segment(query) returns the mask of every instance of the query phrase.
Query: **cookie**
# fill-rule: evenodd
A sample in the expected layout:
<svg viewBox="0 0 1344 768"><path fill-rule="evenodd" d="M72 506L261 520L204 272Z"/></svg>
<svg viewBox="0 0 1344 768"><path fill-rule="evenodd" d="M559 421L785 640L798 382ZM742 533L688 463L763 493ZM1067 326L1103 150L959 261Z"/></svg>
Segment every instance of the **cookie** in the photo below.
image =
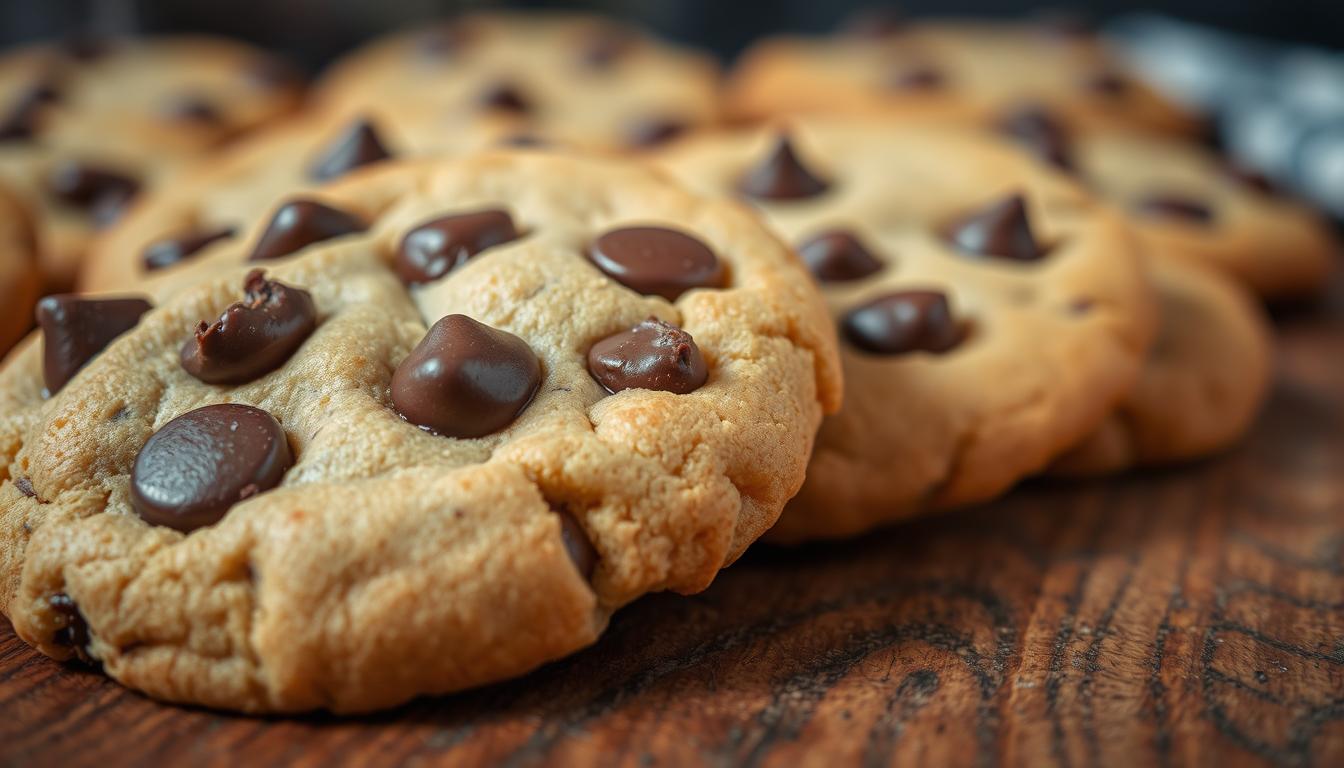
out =
<svg viewBox="0 0 1344 768"><path fill-rule="evenodd" d="M1135 388L1096 433L1054 463L1053 471L1060 474L1087 475L1110 473L1133 467L1171 464L1210 456L1235 444L1249 429L1267 393L1272 363L1269 324L1257 302L1240 285L1208 269L1171 259L1155 258L1148 262L1159 300L1161 317L1158 335Z"/></svg>
<svg viewBox="0 0 1344 768"><path fill-rule="evenodd" d="M433 111L445 121L445 130L478 130L481 125L580 147L624 150L651 147L685 130L714 123L718 118L719 69L710 57L652 39L637 30L611 20L578 14L473 14L438 26L380 39L338 61L315 87L314 102L321 107L346 116L375 107Z"/></svg>
<svg viewBox="0 0 1344 768"><path fill-rule="evenodd" d="M108 230L94 246L80 276L79 285L85 291L142 290L147 285L190 284L194 265L216 248L226 248L286 198L359 171L376 168L398 158L452 155L512 141L515 137L480 125L476 131L449 130L439 115L425 111L373 108L343 120L324 114L307 116L243 139L205 159L192 163L161 189L148 191L128 214Z"/></svg>
<svg viewBox="0 0 1344 768"><path fill-rule="evenodd" d="M1205 265L1231 276L1262 297L1275 299L1319 293L1332 272L1339 248L1328 223L1306 205L1274 191L1258 177L1233 171L1218 156L1193 144L1134 134L1103 133L1078 138L1075 152L1078 172L1106 195L1135 214L1136 231L1145 247L1152 253Z"/></svg>
<svg viewBox="0 0 1344 768"><path fill-rule="evenodd" d="M0 602L21 638L56 658L85 655L122 683L161 699L250 711L364 711L514 676L594 642L615 608L650 590L700 591L770 525L801 482L817 424L841 397L834 336L821 299L792 253L745 210L695 196L640 164L504 151L463 160L386 165L289 202L267 223L207 258L218 270L147 309L133 298L61 297L43 325L50 347L31 344L1 373ZM453 264L437 276L403 277L440 259Z"/></svg>
<svg viewBox="0 0 1344 768"><path fill-rule="evenodd" d="M295 107L300 91L295 78L273 59L247 46L212 38L174 37L24 48L0 57L0 178L16 188L35 211L42 245L42 266L52 290L68 289L94 233L115 219L138 192L164 177L186 160L203 154L229 138L270 122Z"/></svg>
<svg viewBox="0 0 1344 768"><path fill-rule="evenodd" d="M779 541L845 536L922 512L979 502L1001 493L1022 477L1040 470L1095 429L1135 381L1155 322L1155 307L1133 240L1122 216L1064 175L1050 170L1004 142L974 130L924 129L884 120L799 120L783 126L685 140L659 154L660 164L700 192L750 201L807 262L827 297L840 332L846 394L843 410L824 421L805 484L770 535Z"/></svg>
<svg viewBox="0 0 1344 768"><path fill-rule="evenodd" d="M1 359L32 325L32 311L39 292L39 278L36 263L35 242L28 213L15 197L0 185L0 296L4 296L4 306L0 310L0 357Z"/></svg>
<svg viewBox="0 0 1344 768"><path fill-rule="evenodd" d="M1130 74L1095 36L1062 33L1058 28L1031 24L945 21L878 27L861 34L770 38L753 45L741 58L730 78L724 109L735 120L756 120L803 113L862 115L886 114L900 118L933 118L975 121L1026 99L1045 104L1084 128L1122 125L1152 132L1190 134L1200 129L1197 121Z"/></svg>

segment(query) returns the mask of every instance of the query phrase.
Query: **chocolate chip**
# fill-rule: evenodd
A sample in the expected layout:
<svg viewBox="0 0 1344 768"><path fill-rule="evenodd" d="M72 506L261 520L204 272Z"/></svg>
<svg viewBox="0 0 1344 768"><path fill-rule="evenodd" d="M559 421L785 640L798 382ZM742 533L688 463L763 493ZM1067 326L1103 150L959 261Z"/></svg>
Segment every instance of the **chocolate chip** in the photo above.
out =
<svg viewBox="0 0 1344 768"><path fill-rule="evenodd" d="M880 39L898 34L909 28L904 14L897 9L889 6L864 8L858 10L845 19L840 28L842 34L864 39Z"/></svg>
<svg viewBox="0 0 1344 768"><path fill-rule="evenodd" d="M589 31L583 38L580 48L580 61L588 69L599 71L610 69L618 59L627 54L634 46L634 41L629 30L612 24L602 24Z"/></svg>
<svg viewBox="0 0 1344 768"><path fill-rule="evenodd" d="M578 571L586 579L590 579L598 558L596 551L581 525L568 512L556 509L556 513L560 520L562 541L568 555Z"/></svg>
<svg viewBox="0 0 1344 768"><path fill-rule="evenodd" d="M139 183L135 178L114 170L76 161L68 161L58 164L50 173L47 180L48 189L55 197L66 204L92 211L98 208L119 209L139 191Z"/></svg>
<svg viewBox="0 0 1344 768"><path fill-rule="evenodd" d="M429 221L411 230L403 237L396 255L395 271L406 284L419 284L436 280L464 264L470 259L486 249L517 239L519 234L509 213L501 209L490 209L475 212L449 215Z"/></svg>
<svg viewBox="0 0 1344 768"><path fill-rule="evenodd" d="M217 404L196 409L171 420L150 437L137 456L131 475L131 500L138 515L148 523L187 532L218 522L233 505L278 486L294 460L284 430L270 413L244 404Z"/></svg>
<svg viewBox="0 0 1344 768"><path fill-rule="evenodd" d="M1045 256L1046 251L1039 246L1032 232L1024 200L1021 194L1014 194L967 215L953 223L949 228L947 234L948 239L963 252L976 255L1022 261L1035 261Z"/></svg>
<svg viewBox="0 0 1344 768"><path fill-rule="evenodd" d="M90 638L89 628L75 601L64 593L57 593L48 597L48 604L57 620L59 626L53 633L51 641L53 645L71 649L79 661L88 664L95 663L88 649Z"/></svg>
<svg viewBox="0 0 1344 768"><path fill-rule="evenodd" d="M680 231L661 227L641 226L612 230L600 236L590 248L589 257L598 268L621 284L644 295L658 295L672 301L688 290L703 287L723 287L725 276L723 266L712 250L700 240Z"/></svg>
<svg viewBox="0 0 1344 768"><path fill-rule="evenodd" d="M846 230L828 230L812 237L799 246L798 253L816 278L823 283L859 280L880 271L883 267L883 262L877 259L859 240L854 234Z"/></svg>
<svg viewBox="0 0 1344 768"><path fill-rule="evenodd" d="M252 270L245 279L243 301L231 304L213 324L201 322L181 349L180 358L183 369L198 380L211 384L239 384L254 380L284 364L316 327L316 308L308 291L265 279L263 270Z"/></svg>
<svg viewBox="0 0 1344 768"><path fill-rule="evenodd" d="M188 94L172 100L165 105L162 113L168 118L173 120L211 125L218 125L224 123L224 117L219 108L202 96Z"/></svg>
<svg viewBox="0 0 1344 768"><path fill-rule="evenodd" d="M598 341L588 352L588 365L591 375L609 392L614 393L633 388L666 391L681 395L692 392L704 384L708 376L708 368L698 347L690 334L675 326L651 317L633 328Z"/></svg>
<svg viewBox="0 0 1344 768"><path fill-rule="evenodd" d="M1283 191L1265 174L1241 164L1229 163L1224 168L1227 175L1248 189L1263 195L1274 197L1283 195Z"/></svg>
<svg viewBox="0 0 1344 768"><path fill-rule="evenodd" d="M424 338L396 369L391 382L392 401L397 411L408 421L436 434L459 438L476 438L496 432L511 424L533 399L541 380L541 365L535 354L524 340L508 332L490 327L463 315L448 315L435 323Z"/></svg>
<svg viewBox="0 0 1344 768"><path fill-rule="evenodd" d="M666 143L688 131L689 125L685 121L675 118L652 118L636 121L629 129L626 140L628 145L635 148L647 148L656 146Z"/></svg>
<svg viewBox="0 0 1344 768"><path fill-rule="evenodd" d="M779 200L807 198L826 192L829 184L809 171L800 161L788 137L782 134L771 151L764 160L744 175L739 183L739 188L743 193L756 198Z"/></svg>
<svg viewBox="0 0 1344 768"><path fill-rule="evenodd" d="M317 160L309 169L309 176L316 181L327 181L339 177L356 168L390 158L391 154L384 145L371 121L362 117L349 125L343 133L321 151Z"/></svg>
<svg viewBox="0 0 1344 768"><path fill-rule="evenodd" d="M1214 211L1205 203L1179 194L1169 193L1154 193L1140 200L1137 205L1139 212L1154 217L1183 220L1191 223L1203 225L1211 224L1214 218Z"/></svg>
<svg viewBox="0 0 1344 768"><path fill-rule="evenodd" d="M31 84L20 93L0 123L0 141L16 141L30 139L38 133L40 112L47 106L59 100L60 94L55 82L50 78L43 78Z"/></svg>
<svg viewBox="0 0 1344 768"><path fill-rule="evenodd" d="M142 255L143 266L148 271L162 269L189 258L213 243L234 237L237 231L231 227L217 228L185 232L156 241L147 246Z"/></svg>
<svg viewBox="0 0 1344 768"><path fill-rule="evenodd" d="M995 126L1000 133L1016 141L1043 162L1071 173L1076 169L1069 133L1064 124L1045 108L1034 103L1018 107L1001 118Z"/></svg>
<svg viewBox="0 0 1344 768"><path fill-rule="evenodd" d="M941 292L924 290L912 290L888 294L854 308L845 315L841 323L842 331L849 342L860 349L877 354L892 355L921 351L935 353L946 352L959 344L964 335L960 324L955 320L945 295Z"/></svg>
<svg viewBox="0 0 1344 768"><path fill-rule="evenodd" d="M310 199L297 199L285 203L277 210L248 260L253 261L269 260L287 256L311 244L346 235L362 232L367 228L364 222L349 213Z"/></svg>
<svg viewBox="0 0 1344 768"><path fill-rule="evenodd" d="M500 82L489 87L480 94L477 102L483 107L491 110L521 114L525 114L533 110L529 100L517 85L507 82Z"/></svg>
<svg viewBox="0 0 1344 768"><path fill-rule="evenodd" d="M1126 94L1129 90L1130 85L1127 79L1119 73L1107 70L1089 74L1083 81L1083 86L1094 93L1109 98L1117 98Z"/></svg>
<svg viewBox="0 0 1344 768"><path fill-rule="evenodd" d="M37 305L35 316L43 334L43 363L44 383L49 394L56 393L92 358L101 351L115 338L135 326L151 305L143 299L86 299L74 294L45 296Z"/></svg>
<svg viewBox="0 0 1344 768"><path fill-rule="evenodd" d="M37 498L38 496L31 482L30 478L26 477L19 477L13 481L15 486L24 496L31 498Z"/></svg>
<svg viewBox="0 0 1344 768"><path fill-rule="evenodd" d="M918 64L898 71L890 78L889 85L892 89L908 91L925 91L941 89L946 83L946 77L942 71L929 64Z"/></svg>

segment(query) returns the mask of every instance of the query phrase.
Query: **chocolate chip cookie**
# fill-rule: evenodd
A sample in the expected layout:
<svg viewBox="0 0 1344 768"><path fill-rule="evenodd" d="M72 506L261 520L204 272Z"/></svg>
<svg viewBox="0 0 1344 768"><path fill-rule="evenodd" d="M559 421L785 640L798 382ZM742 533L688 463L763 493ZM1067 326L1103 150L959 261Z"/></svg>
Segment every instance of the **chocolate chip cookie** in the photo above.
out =
<svg viewBox="0 0 1344 768"><path fill-rule="evenodd" d="M1153 258L1148 265L1157 290L1161 316L1158 335L1134 389L1094 435L1056 461L1052 470L1059 474L1090 475L1114 472L1132 467L1169 464L1210 456L1236 443L1250 427L1267 393L1271 369L1271 338L1268 322L1254 297L1235 282L1211 270L1175 259Z"/></svg>
<svg viewBox="0 0 1344 768"><path fill-rule="evenodd" d="M203 160L191 164L160 189L151 190L95 244L80 275L79 286L86 291L130 290L150 284L190 284L193 265L208 253L247 235L248 226L261 226L262 218L286 198L364 169L373 169L398 158L457 154L494 145L511 143L512 136L481 125L474 131L456 131L436 113L375 107L345 119L323 114L307 116L241 140Z"/></svg>
<svg viewBox="0 0 1344 768"><path fill-rule="evenodd" d="M32 310L38 294L40 281L36 263L35 241L28 212L15 197L0 185L0 297L4 297L4 304L0 308L0 357L1 359L32 325Z"/></svg>
<svg viewBox="0 0 1344 768"><path fill-rule="evenodd" d="M388 164L295 198L204 257L199 281L149 305L136 297L60 296L46 300L43 344L30 344L0 375L0 604L22 638L55 658L88 657L123 684L168 700L250 711L366 710L514 676L593 642L615 608L650 590L701 590L770 525L801 483L815 428L841 397L834 333L820 297L793 254L745 209L699 197L636 163L510 151L451 161Z"/></svg>
<svg viewBox="0 0 1344 768"><path fill-rule="evenodd" d="M1024 100L1040 101L1083 128L1122 125L1153 132L1189 134L1199 129L1196 121L1129 73L1097 38L1046 25L946 21L889 25L866 25L866 29L821 38L783 37L760 41L744 54L731 77L725 104L731 117L750 120L802 113L843 114L976 120Z"/></svg>
<svg viewBox="0 0 1344 768"><path fill-rule="evenodd" d="M35 211L41 240L42 265L51 289L68 289L94 232L116 219L138 192L173 171L180 163L218 146L220 142L264 124L293 109L300 92L294 75L274 60L247 46L211 38L176 37L144 40L115 40L25 48L0 56L0 177L21 193Z"/></svg>
<svg viewBox="0 0 1344 768"><path fill-rule="evenodd" d="M798 250L828 297L840 334L846 389L845 407L824 422L804 488L769 535L783 541L844 536L927 510L974 503L1001 493L1023 476L1040 470L1095 429L1135 380L1155 322L1155 308L1133 239L1121 216L1064 175L1047 169L1022 152L981 133L943 128L926 130L888 121L797 120L783 126L685 140L658 157L665 168L704 193L749 201Z"/></svg>
<svg viewBox="0 0 1344 768"><path fill-rule="evenodd" d="M584 147L607 149L639 149L654 146L690 128L711 124L718 119L719 68L709 57L655 40L637 30L611 20L577 14L478 14L377 41L339 61L315 87L317 105L347 116L374 107L433 111L445 121L445 130L478 130L481 125L530 137Z"/></svg>

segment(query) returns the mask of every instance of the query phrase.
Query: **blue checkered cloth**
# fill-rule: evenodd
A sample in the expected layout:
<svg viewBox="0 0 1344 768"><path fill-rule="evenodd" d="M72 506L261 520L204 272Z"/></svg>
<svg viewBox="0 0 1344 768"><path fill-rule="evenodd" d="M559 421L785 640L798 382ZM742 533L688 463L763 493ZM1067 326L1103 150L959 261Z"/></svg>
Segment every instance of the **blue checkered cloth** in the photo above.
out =
<svg viewBox="0 0 1344 768"><path fill-rule="evenodd" d="M1216 31L1152 14L1124 16L1107 26L1106 32L1142 75L1177 99L1214 118L1225 149L1240 163L1263 174L1344 220L1344 53L1281 45Z"/></svg>

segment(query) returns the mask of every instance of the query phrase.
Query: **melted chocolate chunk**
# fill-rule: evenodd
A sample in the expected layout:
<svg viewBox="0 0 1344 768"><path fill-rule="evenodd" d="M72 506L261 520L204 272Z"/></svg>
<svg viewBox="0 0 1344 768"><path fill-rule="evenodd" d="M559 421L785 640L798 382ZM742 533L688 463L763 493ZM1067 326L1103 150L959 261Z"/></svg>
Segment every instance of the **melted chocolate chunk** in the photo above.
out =
<svg viewBox="0 0 1344 768"><path fill-rule="evenodd" d="M408 232L402 240L396 256L395 269L404 282L411 285L435 281L463 264L486 249L515 240L520 236L509 213L501 208L449 215L425 223Z"/></svg>
<svg viewBox="0 0 1344 768"><path fill-rule="evenodd" d="M251 381L283 365L316 328L316 308L310 294L306 291L266 279L263 270L253 270L246 276L244 300L229 306L213 324L201 322L180 351L181 366L193 377L208 384L239 384Z"/></svg>
<svg viewBox="0 0 1344 768"><path fill-rule="evenodd" d="M590 248L589 259L605 273L625 286L645 295L659 295L672 302L685 292L694 288L715 288L723 286L725 278L724 267L712 250L700 240L681 231L659 227L641 226L612 230L600 236Z"/></svg>
<svg viewBox="0 0 1344 768"><path fill-rule="evenodd" d="M43 333L43 369L45 388L54 395L92 358L100 352L115 338L135 326L151 305L143 299L85 299L73 293L43 297L36 309L36 319Z"/></svg>
<svg viewBox="0 0 1344 768"><path fill-rule="evenodd" d="M309 176L316 181L328 181L339 177L356 168L388 159L392 156L383 143L371 121L360 118L353 123L328 146L323 149L309 171Z"/></svg>
<svg viewBox="0 0 1344 768"><path fill-rule="evenodd" d="M708 368L698 347L690 334L675 326L652 317L633 328L598 341L588 352L588 365L591 375L609 392L614 393L633 388L666 391L681 395L692 392L704 384L708 376Z"/></svg>
<svg viewBox="0 0 1344 768"><path fill-rule="evenodd" d="M463 315L450 315L439 320L396 370L391 381L392 401L397 411L408 421L436 434L458 438L477 438L497 432L512 423L533 399L541 381L541 365L535 354L524 340L508 332L490 327Z"/></svg>
<svg viewBox="0 0 1344 768"><path fill-rule="evenodd" d="M562 541L568 555L578 571L586 579L590 579L598 559L597 553L582 527L572 515L562 510L555 510L560 520Z"/></svg>
<svg viewBox="0 0 1344 768"><path fill-rule="evenodd" d="M862 350L881 355L895 355L921 351L935 353L943 353L957 346L962 340L964 335L960 324L955 320L945 295L936 291L901 291L877 298L853 309L846 314L841 323L842 332L849 342Z"/></svg>
<svg viewBox="0 0 1344 768"><path fill-rule="evenodd" d="M143 266L148 271L162 269L189 258L213 243L234 237L237 232L232 226L212 229L198 230L179 234L156 241L147 246L142 256Z"/></svg>
<svg viewBox="0 0 1344 768"><path fill-rule="evenodd" d="M993 203L954 222L947 232L949 241L963 252L974 255L1021 261L1034 261L1043 258L1047 251L1039 246L1031 230L1024 199L1019 193Z"/></svg>
<svg viewBox="0 0 1344 768"><path fill-rule="evenodd" d="M280 258L291 254L311 244L346 235L365 231L366 225L352 214L310 199L298 199L286 203L277 210L248 260L259 261Z"/></svg>
<svg viewBox="0 0 1344 768"><path fill-rule="evenodd" d="M807 198L823 194L829 187L828 183L808 170L799 159L788 137L780 136L772 150L763 161L746 173L739 182L739 190L750 197L771 200L790 200Z"/></svg>
<svg viewBox="0 0 1344 768"><path fill-rule="evenodd" d="M862 279L883 270L883 262L876 258L852 232L838 229L823 232L802 243L798 248L799 254L817 280L824 283L852 281Z"/></svg>
<svg viewBox="0 0 1344 768"><path fill-rule="evenodd" d="M278 486L294 460L284 430L270 413L248 405L220 403L190 411L168 422L148 440L137 456L131 475L131 493L134 509L147 523L187 532L219 522L233 505Z"/></svg>
<svg viewBox="0 0 1344 768"><path fill-rule="evenodd" d="M71 649L78 660L86 664L96 663L88 649L91 638L87 622L80 611L76 602L65 593L55 593L48 598L48 604L57 620L59 626L53 633L51 641L53 645Z"/></svg>

